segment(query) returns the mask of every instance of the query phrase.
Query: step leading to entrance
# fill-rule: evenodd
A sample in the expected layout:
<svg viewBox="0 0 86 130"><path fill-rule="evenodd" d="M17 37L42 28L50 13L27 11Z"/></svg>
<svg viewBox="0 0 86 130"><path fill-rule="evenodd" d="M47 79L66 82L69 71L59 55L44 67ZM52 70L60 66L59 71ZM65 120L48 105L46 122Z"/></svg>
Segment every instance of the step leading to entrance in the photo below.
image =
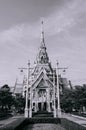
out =
<svg viewBox="0 0 86 130"><path fill-rule="evenodd" d="M53 113L52 112L42 111L37 111L39 112L34 112L32 115L32 117L53 117Z"/></svg>

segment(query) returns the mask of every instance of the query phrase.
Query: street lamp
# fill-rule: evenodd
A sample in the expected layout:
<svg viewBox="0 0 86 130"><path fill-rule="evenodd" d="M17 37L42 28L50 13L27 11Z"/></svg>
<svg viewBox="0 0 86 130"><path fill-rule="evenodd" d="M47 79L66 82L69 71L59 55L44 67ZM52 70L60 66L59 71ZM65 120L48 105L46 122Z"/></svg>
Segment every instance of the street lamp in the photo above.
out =
<svg viewBox="0 0 86 130"><path fill-rule="evenodd" d="M58 117L61 117L61 113L60 102L60 95L59 82L59 67L58 69L59 64L57 60L57 67L56 71L57 75L57 98L58 102L57 111Z"/></svg>
<svg viewBox="0 0 86 130"><path fill-rule="evenodd" d="M26 91L25 104L25 111L24 115L25 113L25 118L28 118L28 93L29 81L30 69L29 71L30 67L30 62L28 60L27 69L27 86Z"/></svg>
<svg viewBox="0 0 86 130"><path fill-rule="evenodd" d="M25 108L24 117L27 118L29 117L27 116L32 117L32 100L31 102L32 95L31 90L32 92L30 85L29 79L30 75L30 69L34 69L32 68L30 68L30 61L28 60L27 68L20 68L18 68L22 70L21 71L22 73L24 69L28 70L27 71L27 80L26 87L27 85L26 90L25 103ZM30 107L28 111L28 108L28 87L30 90ZM28 112L29 110L29 114Z"/></svg>

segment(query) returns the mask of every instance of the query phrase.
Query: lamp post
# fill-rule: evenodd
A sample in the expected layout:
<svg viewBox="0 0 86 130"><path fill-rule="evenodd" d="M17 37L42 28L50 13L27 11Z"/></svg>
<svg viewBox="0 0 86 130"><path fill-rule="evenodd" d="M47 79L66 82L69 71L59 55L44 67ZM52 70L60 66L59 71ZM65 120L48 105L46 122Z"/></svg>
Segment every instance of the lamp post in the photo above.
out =
<svg viewBox="0 0 86 130"><path fill-rule="evenodd" d="M22 70L27 70L27 81L26 85L27 83L26 87L27 85L26 90L25 103L25 107L24 116L25 118L32 117L32 91L30 85L29 79L30 75L30 69L34 69L32 68L30 68L30 61L28 60L27 68L17 68L21 70L22 73L24 71ZM28 108L28 89L30 89L30 107L28 111ZM28 112L29 110L29 114Z"/></svg>
<svg viewBox="0 0 86 130"><path fill-rule="evenodd" d="M58 78L59 74L59 70L58 66L59 64L57 60L57 70L56 68L57 76L57 98L58 102L57 111L58 117L61 117L61 113L60 102L60 95L59 82L59 76Z"/></svg>
<svg viewBox="0 0 86 130"><path fill-rule="evenodd" d="M28 60L27 69L27 86L26 91L25 104L25 118L28 118L28 93L29 81L30 68L30 62Z"/></svg>
<svg viewBox="0 0 86 130"><path fill-rule="evenodd" d="M29 114L29 118L33 117L32 116L32 88L30 86L30 103Z"/></svg>

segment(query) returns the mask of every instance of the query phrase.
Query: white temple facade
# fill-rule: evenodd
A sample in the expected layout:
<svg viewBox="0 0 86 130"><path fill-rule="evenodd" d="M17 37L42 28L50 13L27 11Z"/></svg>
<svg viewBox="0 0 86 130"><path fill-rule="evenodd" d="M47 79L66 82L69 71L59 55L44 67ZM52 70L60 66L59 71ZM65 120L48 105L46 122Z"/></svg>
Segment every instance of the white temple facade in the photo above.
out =
<svg viewBox="0 0 86 130"><path fill-rule="evenodd" d="M41 42L39 52L36 59L36 64L32 71L30 71L28 82L29 85L28 90L28 100L30 100L30 106L28 106L30 111L32 111L36 112L41 111L54 112L56 108L55 102L57 95L57 79L56 70L52 68L50 61L49 63L49 58L48 56L46 47L44 37L44 31L42 30L41 38ZM24 84L24 89L25 88L25 86L28 84ZM26 93L26 89L23 90L25 90ZM43 22L42 23L43 25Z"/></svg>
<svg viewBox="0 0 86 130"><path fill-rule="evenodd" d="M40 65L42 64L37 64L37 65L34 71L34 76L33 80L34 79L32 84L31 85L31 98L32 106L32 110L36 112L39 111L46 111L50 112L53 111L54 105L53 107L54 103L54 99L55 101L54 96L54 88L55 90L54 85L52 81L53 79L53 71L50 67L48 63L47 62L45 66L45 64Z"/></svg>

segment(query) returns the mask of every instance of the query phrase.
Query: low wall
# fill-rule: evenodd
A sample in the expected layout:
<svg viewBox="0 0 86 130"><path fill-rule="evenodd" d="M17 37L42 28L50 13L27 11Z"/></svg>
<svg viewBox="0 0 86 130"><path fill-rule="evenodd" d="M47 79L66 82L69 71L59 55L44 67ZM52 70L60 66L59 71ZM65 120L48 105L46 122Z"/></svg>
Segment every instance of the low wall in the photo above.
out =
<svg viewBox="0 0 86 130"><path fill-rule="evenodd" d="M65 128L67 130L86 130L86 127L74 122L64 118L62 118L61 121L61 126Z"/></svg>

